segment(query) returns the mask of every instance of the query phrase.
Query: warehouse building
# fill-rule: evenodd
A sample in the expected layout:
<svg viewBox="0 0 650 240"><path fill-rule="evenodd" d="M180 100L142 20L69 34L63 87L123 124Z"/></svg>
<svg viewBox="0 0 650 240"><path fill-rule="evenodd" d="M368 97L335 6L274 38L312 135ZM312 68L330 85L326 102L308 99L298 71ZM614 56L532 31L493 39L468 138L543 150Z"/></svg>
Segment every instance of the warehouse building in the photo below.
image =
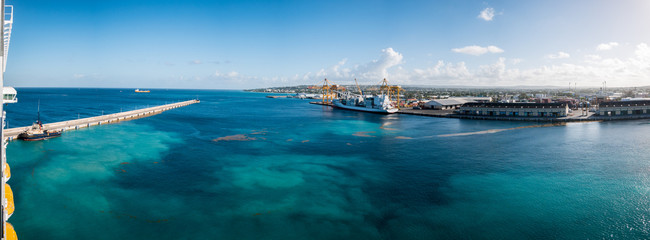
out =
<svg viewBox="0 0 650 240"><path fill-rule="evenodd" d="M650 114L650 100L632 100L628 101L619 101L601 102L598 109L597 114L603 116L616 116L637 115Z"/></svg>
<svg viewBox="0 0 650 240"><path fill-rule="evenodd" d="M493 99L490 97L457 97L453 98L441 99L436 99L428 101L429 102L424 103L424 108L427 109L445 110L450 109L457 109L466 103L471 102L488 102Z"/></svg>
<svg viewBox="0 0 650 240"><path fill-rule="evenodd" d="M548 117L552 118L557 117L567 117L569 110L567 103L465 103L460 108L458 113L462 115L487 116L521 117Z"/></svg>
<svg viewBox="0 0 650 240"><path fill-rule="evenodd" d="M449 98L451 99L439 99L431 100L425 103L424 106L425 109L434 109L438 110L455 109L459 108L461 106L467 102L466 100L462 99L453 99Z"/></svg>

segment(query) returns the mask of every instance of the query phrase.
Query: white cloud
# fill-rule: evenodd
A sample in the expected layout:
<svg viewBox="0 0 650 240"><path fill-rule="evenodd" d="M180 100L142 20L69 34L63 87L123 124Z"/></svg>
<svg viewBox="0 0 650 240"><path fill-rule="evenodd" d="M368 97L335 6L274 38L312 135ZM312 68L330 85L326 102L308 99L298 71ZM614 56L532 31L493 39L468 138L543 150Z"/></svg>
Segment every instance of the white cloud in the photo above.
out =
<svg viewBox="0 0 650 240"><path fill-rule="evenodd" d="M336 64L326 69L322 69L313 75L318 79L322 78L337 79L348 81L358 77L361 80L367 80L378 81L389 76L388 70L403 63L403 55L391 48L382 49L382 55L377 59L364 64L359 64L352 66L347 65L347 59L343 59ZM311 76L311 75L303 77L303 79Z"/></svg>
<svg viewBox="0 0 650 240"><path fill-rule="evenodd" d="M596 49L600 51L610 50L619 45L617 42L611 42L607 43L602 43L597 46Z"/></svg>
<svg viewBox="0 0 650 240"><path fill-rule="evenodd" d="M327 76L340 78L345 76L349 76L351 69L344 66L347 62L347 58L343 59L336 64L332 66L328 69L321 69L316 75L319 77L327 77Z"/></svg>
<svg viewBox="0 0 650 240"><path fill-rule="evenodd" d="M403 63L403 58L402 54L397 52L391 48L387 48L382 50L382 55L378 60L374 60L366 64L362 65L358 67L356 72L360 77L367 78L382 78L387 77L388 73L388 69L392 67Z"/></svg>
<svg viewBox="0 0 650 240"><path fill-rule="evenodd" d="M456 64L450 63L446 63L440 59L437 64L431 67L424 69L415 69L409 74L408 83L415 84L425 81L429 81L432 79L447 80L452 81L465 80L469 80L472 75L466 66L465 62L460 62Z"/></svg>
<svg viewBox="0 0 650 240"><path fill-rule="evenodd" d="M486 21L492 21L495 15L495 12L493 8L489 7L481 11L479 15L477 17Z"/></svg>
<svg viewBox="0 0 650 240"><path fill-rule="evenodd" d="M553 54L546 55L546 58L551 59L561 59L570 58L570 54L569 54L565 52L560 51L560 52Z"/></svg>
<svg viewBox="0 0 650 240"><path fill-rule="evenodd" d="M504 52L503 50L495 46L488 46L487 48L490 53L500 53Z"/></svg>
<svg viewBox="0 0 650 240"><path fill-rule="evenodd" d="M451 50L454 52L466 54L477 56L479 56L489 52L490 53L500 53L504 52L504 50L500 48L495 46L490 45L492 46L483 47L475 45L471 45L473 46L468 46L461 48L455 48Z"/></svg>
<svg viewBox="0 0 650 240"><path fill-rule="evenodd" d="M234 71L229 72L224 74L225 73L221 73L218 71L214 71L216 72L212 75L215 77L224 78L236 78L240 77L240 74L238 72Z"/></svg>
<svg viewBox="0 0 650 240"><path fill-rule="evenodd" d="M597 61L602 59L602 57L598 55L588 54L590 55L585 55L585 59L588 61Z"/></svg>
<svg viewBox="0 0 650 240"><path fill-rule="evenodd" d="M517 64L521 59L513 59L499 58L495 63L470 67L464 62L453 63L440 60L430 67L408 70L398 66L387 70L391 83L398 84L437 85L491 86L539 86L543 85L554 86L564 86L567 81L576 82L583 86L598 86L602 81L606 81L614 86L638 86L647 85L650 78L650 46L644 43L638 45L633 56L627 59L605 58L595 55L587 55L584 59L573 64L568 63L545 65L529 68L519 68ZM570 57L568 53L560 52L552 55L557 58Z"/></svg>
<svg viewBox="0 0 650 240"><path fill-rule="evenodd" d="M646 43L642 43L642 44L637 45L637 49L635 50L635 54L637 58L643 62L650 62L650 48ZM647 65L647 67L650 67L650 65Z"/></svg>

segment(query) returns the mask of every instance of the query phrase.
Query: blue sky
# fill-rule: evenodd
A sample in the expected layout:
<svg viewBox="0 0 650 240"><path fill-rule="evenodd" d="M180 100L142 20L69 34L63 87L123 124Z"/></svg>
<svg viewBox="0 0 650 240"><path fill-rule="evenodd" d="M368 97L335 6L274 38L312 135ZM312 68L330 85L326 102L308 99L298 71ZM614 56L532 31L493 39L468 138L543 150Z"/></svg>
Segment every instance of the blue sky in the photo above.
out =
<svg viewBox="0 0 650 240"><path fill-rule="evenodd" d="M650 86L650 32L646 24L650 21L650 1L640 0L605 1L360 1L172 1L6 1L15 8L12 38L4 84L22 87L90 87L234 89L305 84L315 84L326 78L341 84L351 84L356 77L360 83L375 84L386 76L391 83L408 85L531 86L549 85L566 86L573 81L580 86L598 86L605 80L609 86Z"/></svg>

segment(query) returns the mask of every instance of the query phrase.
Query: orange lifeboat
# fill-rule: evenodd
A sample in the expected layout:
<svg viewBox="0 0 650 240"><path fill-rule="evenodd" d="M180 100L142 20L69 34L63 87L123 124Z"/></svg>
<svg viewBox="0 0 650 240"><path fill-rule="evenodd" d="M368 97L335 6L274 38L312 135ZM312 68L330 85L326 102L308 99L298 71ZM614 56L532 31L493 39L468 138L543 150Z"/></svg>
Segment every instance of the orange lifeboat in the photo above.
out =
<svg viewBox="0 0 650 240"><path fill-rule="evenodd" d="M10 223L7 222L5 225L6 233L6 239L9 240L17 240L17 235L13 227Z"/></svg>
<svg viewBox="0 0 650 240"><path fill-rule="evenodd" d="M7 207L6 205L5 210L10 218L14 211L15 210L13 193L9 185L5 183L5 197L7 201Z"/></svg>
<svg viewBox="0 0 650 240"><path fill-rule="evenodd" d="M4 165L4 171L3 169L4 176L6 180L9 180L11 176L10 169L9 165L6 162Z"/></svg>

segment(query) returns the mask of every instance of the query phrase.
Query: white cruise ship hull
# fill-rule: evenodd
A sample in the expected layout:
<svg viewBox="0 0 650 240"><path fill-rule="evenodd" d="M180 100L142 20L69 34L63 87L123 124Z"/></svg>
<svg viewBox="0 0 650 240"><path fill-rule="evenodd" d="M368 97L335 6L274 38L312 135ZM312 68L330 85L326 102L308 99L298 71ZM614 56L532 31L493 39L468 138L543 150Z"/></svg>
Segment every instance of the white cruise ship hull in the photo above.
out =
<svg viewBox="0 0 650 240"><path fill-rule="evenodd" d="M333 100L333 106L337 108L349 110L359 111L383 114L391 114L397 112L398 110L397 108L379 109L375 108L371 108L356 106L352 106L344 105L339 101L335 100L334 102Z"/></svg>

